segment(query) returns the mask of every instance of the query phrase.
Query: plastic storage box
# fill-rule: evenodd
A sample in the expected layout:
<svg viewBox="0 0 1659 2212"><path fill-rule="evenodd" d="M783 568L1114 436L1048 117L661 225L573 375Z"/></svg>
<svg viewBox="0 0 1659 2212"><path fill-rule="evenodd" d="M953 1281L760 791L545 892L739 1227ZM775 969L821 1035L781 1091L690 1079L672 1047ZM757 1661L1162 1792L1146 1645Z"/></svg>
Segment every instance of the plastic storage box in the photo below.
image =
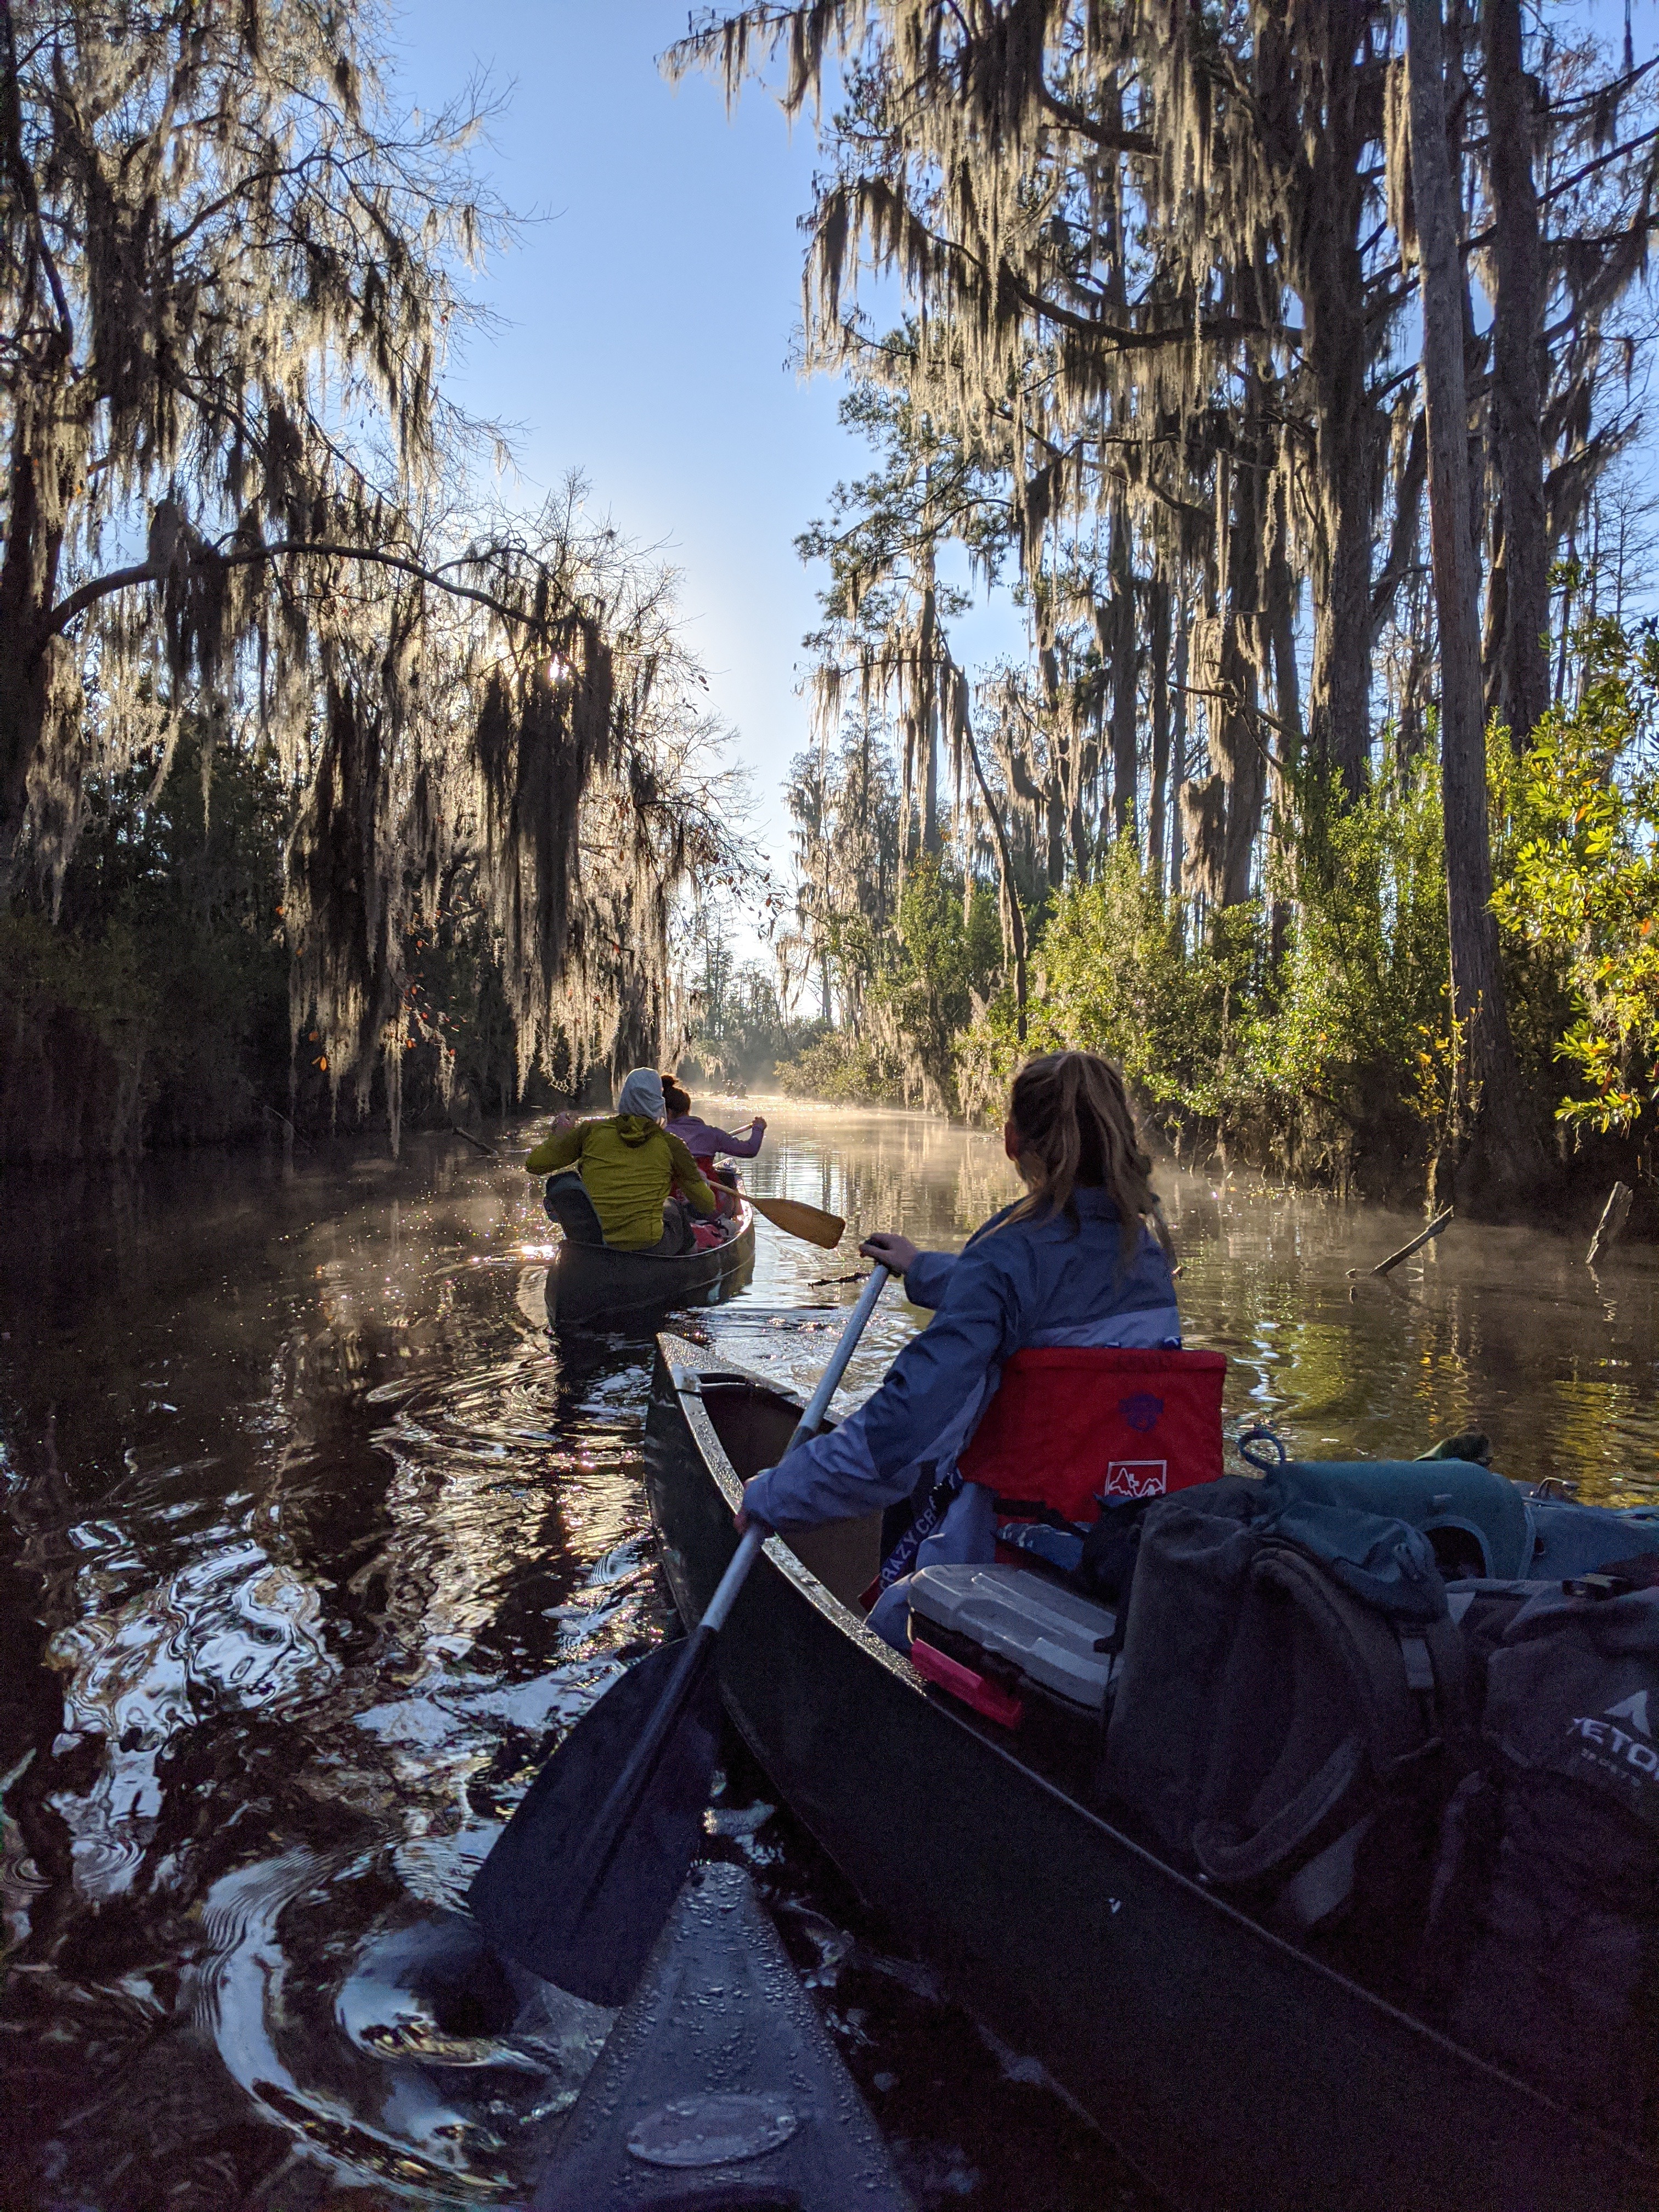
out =
<svg viewBox="0 0 1659 2212"><path fill-rule="evenodd" d="M1023 1754L1069 1769L1091 1766L1098 1742L1112 1659L1102 1647L1115 1627L1114 1613L1043 1574L1018 1565L978 1565L934 1566L917 1571L910 1580L911 1660L924 1677L988 1720L1021 1735Z"/></svg>

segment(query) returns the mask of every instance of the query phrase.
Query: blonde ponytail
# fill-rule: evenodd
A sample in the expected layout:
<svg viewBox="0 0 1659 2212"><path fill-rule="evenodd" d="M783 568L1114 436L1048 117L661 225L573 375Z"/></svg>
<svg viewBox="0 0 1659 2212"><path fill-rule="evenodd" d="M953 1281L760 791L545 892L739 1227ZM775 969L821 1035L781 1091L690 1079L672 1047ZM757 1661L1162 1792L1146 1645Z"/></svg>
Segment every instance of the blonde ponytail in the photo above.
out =
<svg viewBox="0 0 1659 2212"><path fill-rule="evenodd" d="M1100 1188L1117 1210L1125 1261L1136 1249L1142 1221L1148 1218L1167 1256L1173 1258L1173 1248L1159 1202L1151 1185L1152 1160L1139 1145L1133 1113L1120 1069L1100 1055L1080 1050L1038 1055L1023 1067L1013 1083L1008 1112L1020 1139L1022 1167L1036 1171L1029 1194L1007 1217L1011 1222L1066 1214L1076 1224L1073 1193L1079 1188Z"/></svg>

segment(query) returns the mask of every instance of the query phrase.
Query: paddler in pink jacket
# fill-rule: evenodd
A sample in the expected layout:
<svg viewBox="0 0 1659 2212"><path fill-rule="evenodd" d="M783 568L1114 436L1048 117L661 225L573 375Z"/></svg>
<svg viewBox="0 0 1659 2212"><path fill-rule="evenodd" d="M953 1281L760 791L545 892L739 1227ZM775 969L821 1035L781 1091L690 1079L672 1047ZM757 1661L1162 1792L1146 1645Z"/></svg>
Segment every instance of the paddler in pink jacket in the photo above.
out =
<svg viewBox="0 0 1659 2212"><path fill-rule="evenodd" d="M681 1140L706 1178L714 1168L716 1154L746 1159L757 1156L768 1126L763 1116L753 1117L747 1133L740 1137L708 1124L691 1114L691 1097L675 1079L664 1077L663 1085L667 1133Z"/></svg>

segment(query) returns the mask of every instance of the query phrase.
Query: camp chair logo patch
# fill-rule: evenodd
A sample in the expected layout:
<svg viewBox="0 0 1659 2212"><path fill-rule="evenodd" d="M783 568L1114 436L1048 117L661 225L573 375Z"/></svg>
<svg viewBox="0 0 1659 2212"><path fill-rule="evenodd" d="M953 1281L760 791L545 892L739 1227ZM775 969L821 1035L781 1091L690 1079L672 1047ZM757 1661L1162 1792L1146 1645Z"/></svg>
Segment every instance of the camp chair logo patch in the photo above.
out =
<svg viewBox="0 0 1659 2212"><path fill-rule="evenodd" d="M1129 1395L1120 1401L1118 1410L1127 1425L1137 1433L1146 1434L1157 1425L1164 1409L1164 1400L1150 1392L1141 1391Z"/></svg>
<svg viewBox="0 0 1659 2212"><path fill-rule="evenodd" d="M1136 1499L1164 1495L1167 1488L1167 1460L1109 1460L1103 1496L1109 1499Z"/></svg>

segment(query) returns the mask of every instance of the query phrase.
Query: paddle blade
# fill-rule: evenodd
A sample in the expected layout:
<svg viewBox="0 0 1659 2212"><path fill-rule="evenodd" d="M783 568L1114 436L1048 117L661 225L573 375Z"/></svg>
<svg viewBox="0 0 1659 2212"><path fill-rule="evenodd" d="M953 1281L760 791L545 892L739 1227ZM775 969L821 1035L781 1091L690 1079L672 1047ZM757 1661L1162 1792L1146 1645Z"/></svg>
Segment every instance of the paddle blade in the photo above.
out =
<svg viewBox="0 0 1659 2212"><path fill-rule="evenodd" d="M708 1657L615 1838L596 1838L592 1825L671 1684L684 1644L665 1644L635 1664L583 1716L534 1781L476 1875L468 1896L474 1915L493 1947L526 1970L592 2002L615 2006L626 2001L698 1849L717 1751L720 1701L710 1640ZM586 1873L596 1845L611 1850L603 1874L591 1887Z"/></svg>
<svg viewBox="0 0 1659 2212"><path fill-rule="evenodd" d="M754 1210L781 1230L828 1249L837 1245L845 1231L845 1220L829 1212L796 1200L782 1198L761 1198L745 1191L744 1194Z"/></svg>

